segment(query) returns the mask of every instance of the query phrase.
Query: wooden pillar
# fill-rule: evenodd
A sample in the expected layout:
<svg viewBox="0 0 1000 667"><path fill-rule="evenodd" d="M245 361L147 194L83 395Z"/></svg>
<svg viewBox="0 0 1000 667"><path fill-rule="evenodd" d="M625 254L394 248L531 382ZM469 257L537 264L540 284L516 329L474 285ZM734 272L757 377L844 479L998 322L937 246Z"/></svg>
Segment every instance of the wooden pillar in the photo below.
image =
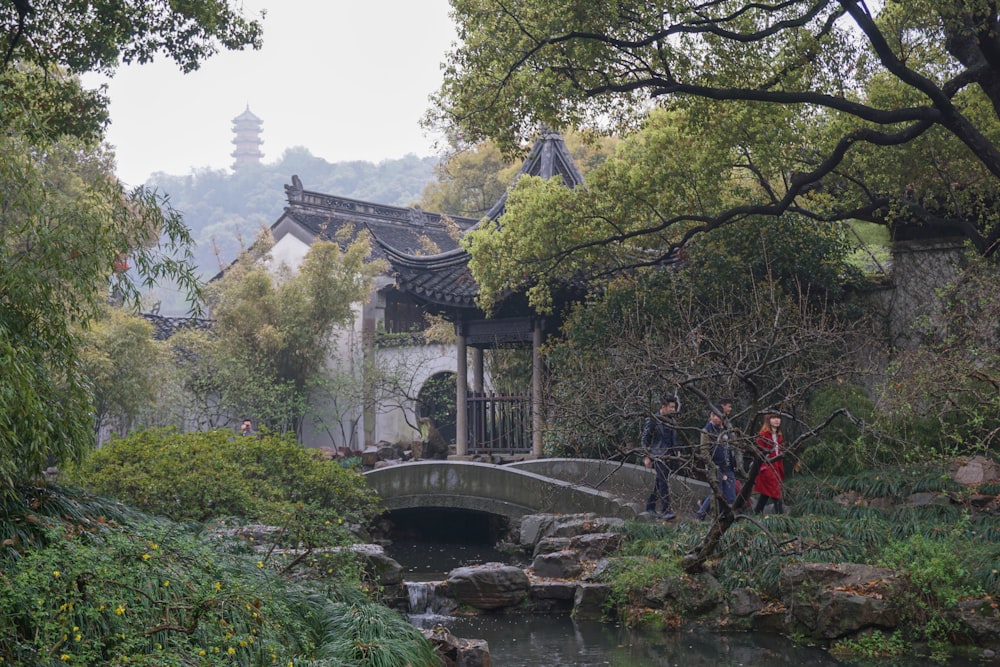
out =
<svg viewBox="0 0 1000 667"><path fill-rule="evenodd" d="M541 458L543 454L542 430L544 425L542 410L542 377L543 369L541 353L542 337L542 318L536 318L533 325L532 348L531 411L532 435L532 455L537 458Z"/></svg>
<svg viewBox="0 0 1000 667"><path fill-rule="evenodd" d="M484 392L484 356L483 349L479 347L472 348L473 378L473 391L480 395Z"/></svg>
<svg viewBox="0 0 1000 667"><path fill-rule="evenodd" d="M466 336L464 329L457 331L456 398L456 457L466 457L468 452L468 369Z"/></svg>

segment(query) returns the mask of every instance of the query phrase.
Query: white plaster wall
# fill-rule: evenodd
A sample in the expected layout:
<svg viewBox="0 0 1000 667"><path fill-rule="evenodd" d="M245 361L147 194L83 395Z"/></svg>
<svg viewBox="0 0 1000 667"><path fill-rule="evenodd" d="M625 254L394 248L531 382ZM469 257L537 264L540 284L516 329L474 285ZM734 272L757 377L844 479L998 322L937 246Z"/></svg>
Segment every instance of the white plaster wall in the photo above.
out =
<svg viewBox="0 0 1000 667"><path fill-rule="evenodd" d="M362 401L352 394L359 391L364 364L363 335L363 321L366 316L378 324L384 320L384 300L379 293L395 282L389 276L377 276L374 281L372 293L366 302L352 305L353 318L350 325L332 333L337 339L335 350L328 362L328 367L336 376L353 378L344 392L338 394L318 393L313 397L313 417L308 417L302 428L302 441L305 446L359 449L365 446L365 418ZM396 394L379 403L374 412L374 442L408 442L421 437L416 428L415 399L423 385L430 377L443 372L455 373L457 368L457 346L436 344L376 348L374 362L381 372L393 375L406 397ZM295 271L301 264L311 245L290 233L284 233L276 240L270 252L269 268L274 271L283 264Z"/></svg>
<svg viewBox="0 0 1000 667"><path fill-rule="evenodd" d="M274 244L270 252L271 259L267 262L268 268L272 271L284 264L293 269L297 269L301 264L310 247L309 245L291 234L285 234L278 240Z"/></svg>
<svg viewBox="0 0 1000 667"><path fill-rule="evenodd" d="M408 394L415 398L429 378L439 373L446 372L457 373L457 349L455 345L435 345L416 345L377 349L377 360L380 366L390 372L399 374L408 386ZM409 400L400 405L398 401L391 400L382 404L376 414L375 441L404 442L420 439L420 433L409 424L416 425L415 401Z"/></svg>

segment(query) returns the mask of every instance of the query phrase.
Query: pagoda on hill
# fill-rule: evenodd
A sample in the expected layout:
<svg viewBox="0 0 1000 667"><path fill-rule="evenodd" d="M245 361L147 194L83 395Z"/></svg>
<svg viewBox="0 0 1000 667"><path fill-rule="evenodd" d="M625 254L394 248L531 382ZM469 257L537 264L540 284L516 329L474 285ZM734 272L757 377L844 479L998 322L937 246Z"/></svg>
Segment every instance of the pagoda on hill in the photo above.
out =
<svg viewBox="0 0 1000 667"><path fill-rule="evenodd" d="M250 111L248 104L245 111L232 120L234 137L232 141L236 148L230 155L235 158L232 168L238 170L244 167L254 165L260 165L263 154L260 149L262 145L261 132L262 120Z"/></svg>

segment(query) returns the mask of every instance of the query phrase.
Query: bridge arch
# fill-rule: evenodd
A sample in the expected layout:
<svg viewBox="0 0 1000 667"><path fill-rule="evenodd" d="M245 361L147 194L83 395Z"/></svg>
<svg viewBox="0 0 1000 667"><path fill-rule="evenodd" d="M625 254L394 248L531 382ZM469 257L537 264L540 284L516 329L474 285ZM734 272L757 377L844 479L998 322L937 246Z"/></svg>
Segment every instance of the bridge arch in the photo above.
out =
<svg viewBox="0 0 1000 667"><path fill-rule="evenodd" d="M387 510L426 508L450 508L478 511L517 519L528 514L549 513L562 514L592 512L601 516L631 518L637 514L634 505L617 496L567 481L548 477L517 468L486 463L462 461L418 461L365 472L366 480L380 496Z"/></svg>

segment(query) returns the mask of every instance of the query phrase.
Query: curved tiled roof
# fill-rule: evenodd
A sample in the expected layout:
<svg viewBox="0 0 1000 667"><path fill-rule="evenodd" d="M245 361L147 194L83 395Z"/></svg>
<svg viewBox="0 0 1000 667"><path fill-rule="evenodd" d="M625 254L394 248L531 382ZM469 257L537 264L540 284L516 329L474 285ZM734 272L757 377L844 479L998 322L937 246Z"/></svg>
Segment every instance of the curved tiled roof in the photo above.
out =
<svg viewBox="0 0 1000 667"><path fill-rule="evenodd" d="M463 231L475 224L475 219L426 212L417 207L399 207L379 204L305 190L297 176L292 176L292 185L284 185L289 204L276 226L286 219L293 220L309 233L319 238L332 241L337 240L337 231L351 224L358 230L367 227L379 241L373 249L374 257L384 257L381 249L385 244L407 254L418 255L429 247L441 251L452 251L459 245L454 230Z"/></svg>
<svg viewBox="0 0 1000 667"><path fill-rule="evenodd" d="M381 247L381 255L389 261L395 274L398 288L411 294L420 300L441 307L466 310L479 310L475 302L479 291L468 267L470 255L460 247L434 255L420 255L410 252L373 230L376 244ZM512 186L524 174L546 178L559 176L567 187L574 188L583 184L583 178L567 148L561 134L546 131L535 144L513 181ZM507 197L506 191L483 219L470 227L474 228L497 220L504 214Z"/></svg>
<svg viewBox="0 0 1000 667"><path fill-rule="evenodd" d="M154 339L161 341L166 340L179 331L187 329L192 329L209 330L213 325L215 320L193 317L169 317L161 316L155 313L141 313L141 316L148 321L152 325L154 330L153 335Z"/></svg>

